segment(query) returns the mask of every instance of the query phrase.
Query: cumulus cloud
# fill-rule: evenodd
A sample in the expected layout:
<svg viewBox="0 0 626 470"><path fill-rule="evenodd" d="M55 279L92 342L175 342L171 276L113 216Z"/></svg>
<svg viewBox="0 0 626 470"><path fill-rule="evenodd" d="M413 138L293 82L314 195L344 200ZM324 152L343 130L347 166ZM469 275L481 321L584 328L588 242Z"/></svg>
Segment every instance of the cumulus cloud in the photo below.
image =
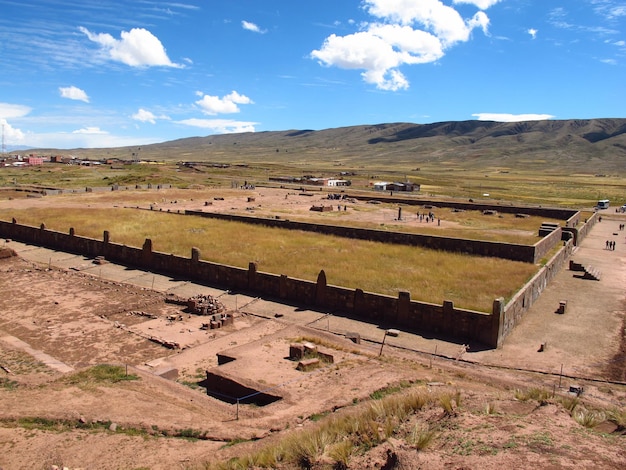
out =
<svg viewBox="0 0 626 470"><path fill-rule="evenodd" d="M2 127L3 137L5 139L5 143L18 143L24 141L24 133L19 129L15 128L10 124L5 120L7 119L0 118L0 126Z"/></svg>
<svg viewBox="0 0 626 470"><path fill-rule="evenodd" d="M83 90L74 86L68 87L59 87L60 96L64 98L81 101L89 103L89 98L86 92Z"/></svg>
<svg viewBox="0 0 626 470"><path fill-rule="evenodd" d="M502 0L453 0L454 5L455 4L469 4L473 5L482 10L485 10L494 5L500 2Z"/></svg>
<svg viewBox="0 0 626 470"><path fill-rule="evenodd" d="M362 75L364 80L380 89L394 91L408 88L409 82L399 68L403 65L408 65L434 62L443 57L447 49L460 42L468 42L473 30L478 28L488 35L489 17L482 11L476 12L471 18L465 19L453 7L445 5L439 0L408 1L404 0L364 0L363 9L377 20L364 25L361 31L344 36L332 35L326 38L320 49L311 52L311 57L318 60L323 66L363 70ZM458 0L454 3L469 3L483 9L498 3L499 0Z"/></svg>
<svg viewBox="0 0 626 470"><path fill-rule="evenodd" d="M536 39L536 37L538 30L534 29L535 28L531 28L527 30L527 33L533 38L531 39Z"/></svg>
<svg viewBox="0 0 626 470"><path fill-rule="evenodd" d="M476 113L471 115L481 121L513 122L527 121L548 120L554 118L555 116L547 114L518 114L496 113Z"/></svg>
<svg viewBox="0 0 626 470"><path fill-rule="evenodd" d="M142 28L134 28L129 31L122 31L120 39L116 39L108 33L93 33L82 26L78 29L83 33L93 42L97 43L100 47L103 53L108 59L120 62L133 67L162 66L182 68L182 65L173 63L169 58L164 47L158 38L149 31Z"/></svg>
<svg viewBox="0 0 626 470"><path fill-rule="evenodd" d="M22 105L7 103L0 102L0 118L15 118L22 117L30 113L31 109L30 107Z"/></svg>
<svg viewBox="0 0 626 470"><path fill-rule="evenodd" d="M241 23L243 29L257 33L261 34L265 34L267 32L266 30L262 30L259 26L254 23L243 20Z"/></svg>
<svg viewBox="0 0 626 470"><path fill-rule="evenodd" d="M107 134L109 133L103 130L102 130L98 127L84 127L86 128L79 129L72 131L72 134L79 134L96 135L100 135Z"/></svg>
<svg viewBox="0 0 626 470"><path fill-rule="evenodd" d="M249 98L233 90L230 94L226 95L221 98L217 96L206 95L200 92L195 93L202 98L195 103L201 108L203 113L210 115L225 114L237 113L241 111L238 105L247 104L251 104L254 102Z"/></svg>
<svg viewBox="0 0 626 470"><path fill-rule="evenodd" d="M255 132L255 126L259 123L251 122L217 119L202 119L192 118L190 119L182 120L177 122L184 125L201 128L219 134L251 132Z"/></svg>
<svg viewBox="0 0 626 470"><path fill-rule="evenodd" d="M163 119L167 120L170 119L169 116L163 115L158 116L150 111L140 108L137 112L131 115L132 119L142 122L147 122L152 124L156 124L156 119Z"/></svg>

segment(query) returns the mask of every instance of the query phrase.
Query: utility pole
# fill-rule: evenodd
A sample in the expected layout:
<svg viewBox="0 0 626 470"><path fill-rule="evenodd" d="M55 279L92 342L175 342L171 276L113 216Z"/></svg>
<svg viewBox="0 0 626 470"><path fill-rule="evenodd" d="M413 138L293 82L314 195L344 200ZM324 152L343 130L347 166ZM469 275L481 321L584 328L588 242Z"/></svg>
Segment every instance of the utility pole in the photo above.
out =
<svg viewBox="0 0 626 470"><path fill-rule="evenodd" d="M1 152L3 158L4 158L6 153L5 136L5 125L6 124L2 123L2 133Z"/></svg>

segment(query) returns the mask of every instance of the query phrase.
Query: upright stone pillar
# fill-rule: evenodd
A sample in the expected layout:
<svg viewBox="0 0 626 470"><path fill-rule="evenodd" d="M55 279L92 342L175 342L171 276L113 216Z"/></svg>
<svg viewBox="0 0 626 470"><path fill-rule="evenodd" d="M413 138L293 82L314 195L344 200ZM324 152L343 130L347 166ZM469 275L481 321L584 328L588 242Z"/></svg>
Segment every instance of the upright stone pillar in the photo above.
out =
<svg viewBox="0 0 626 470"><path fill-rule="evenodd" d="M325 271L321 270L318 275L316 287L315 298L315 304L318 306L325 306L326 296L327 281Z"/></svg>
<svg viewBox="0 0 626 470"><path fill-rule="evenodd" d="M500 297L494 300L492 310L492 314L491 331L488 340L489 345L495 348L500 347L504 339L509 331L505 331L504 316L504 307L505 305L504 298Z"/></svg>
<svg viewBox="0 0 626 470"><path fill-rule="evenodd" d="M152 267L152 243L151 239L145 239L142 249L141 261L144 268L151 269Z"/></svg>
<svg viewBox="0 0 626 470"><path fill-rule="evenodd" d="M400 325L413 327L416 325L410 325L409 321L411 302L410 293L405 291L401 291L398 293L397 316L397 321Z"/></svg>
<svg viewBox="0 0 626 470"><path fill-rule="evenodd" d="M288 279L287 275L281 274L279 280L279 297L282 299L286 299L288 296L288 290L287 283Z"/></svg>
<svg viewBox="0 0 626 470"><path fill-rule="evenodd" d="M248 268L248 289L253 292L256 291L256 282L257 264L253 262L250 262Z"/></svg>

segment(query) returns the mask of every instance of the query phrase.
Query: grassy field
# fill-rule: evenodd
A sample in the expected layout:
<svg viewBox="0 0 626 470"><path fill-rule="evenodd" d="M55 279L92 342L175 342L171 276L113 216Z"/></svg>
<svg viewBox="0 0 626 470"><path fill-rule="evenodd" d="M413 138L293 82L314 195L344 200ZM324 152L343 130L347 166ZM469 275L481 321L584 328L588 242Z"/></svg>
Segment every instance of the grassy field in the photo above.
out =
<svg viewBox="0 0 626 470"><path fill-rule="evenodd" d="M43 222L47 228L67 233L72 226L78 235L101 239L104 230L109 230L112 242L141 247L146 238L152 239L154 250L189 257L193 246L199 248L203 259L244 268L252 261L257 263L259 270L315 281L320 270L324 270L330 284L376 292L395 296L400 291L410 291L413 299L435 303L450 299L459 307L489 312L496 297L510 298L537 269L536 265L499 259L444 252L420 248L363 241L229 222L171 214L163 212L116 208L100 209L86 207L82 209L59 208L31 209L20 211L4 210L0 215L5 220L15 217L19 223L36 226Z"/></svg>
<svg viewBox="0 0 626 470"><path fill-rule="evenodd" d="M367 168L319 163L314 165L303 160L289 163L260 163L241 166L233 165L223 168L207 165L199 165L194 168L181 168L175 163L163 161L159 164L136 164L113 167L109 165L88 166L47 164L39 168L24 168L6 167L0 169L0 187L11 188L17 185L35 185L54 188L98 187L115 185L158 184L171 184L177 187L230 188L234 182L268 185L270 176L292 176L299 177L309 173L318 176L337 176L341 172L347 172L352 183L350 190L371 190L370 182L379 180L394 181L408 180L421 184L421 195L429 197L449 196L464 199L522 203L535 205L569 207L581 209L591 209L599 199L609 198L615 206L626 203L626 180L623 175L595 175L592 168L588 172L528 171L497 168L486 168L467 169L457 165L425 164L418 169L399 162L386 165L376 165Z"/></svg>
<svg viewBox="0 0 626 470"><path fill-rule="evenodd" d="M408 290L414 299L436 303L451 299L459 307L489 312L495 297L510 298L536 270L537 266L507 261L337 238L179 216L164 213L120 209L125 206L148 206L162 201L148 190L80 194L84 207L80 210L54 209L3 210L0 215L6 221L15 216L19 222L37 226L43 222L51 229L67 232L73 226L77 234L100 239L104 230L110 230L112 241L140 247L146 237L152 239L155 250L189 257L192 245L199 248L204 259L245 268L250 261L257 262L259 270L312 280L324 269L329 283L392 295ZM372 180L410 181L422 184L421 191L411 197L457 197L463 200L573 207L590 209L599 198L609 198L618 203L626 192L626 182L619 177L515 171L478 168L474 170L453 165L427 164L409 169L406 162L362 168L352 168L323 161L314 164L300 158L288 161L220 166L206 163L188 167L173 163L87 166L52 164L29 168L0 168L0 188L13 189L28 186L68 188L170 184L175 187L167 198L206 199L217 193L226 199L243 197L235 188L240 184L268 185L270 176L332 176L346 170L353 183L349 191L370 191ZM519 218L506 214L496 217L486 217L475 211L454 213L448 209L437 209L437 216L453 224L453 228L438 230L425 224L398 223L392 215L375 225L348 219L340 210L315 216L307 213L290 214L289 208L255 209L257 216L279 216L291 219L466 238L532 244L537 241L537 230L544 218ZM390 204L374 208L367 203L350 206L355 211L387 210L393 215L399 206ZM92 201L120 206L112 209L87 208ZM405 206L405 217L413 217L416 208ZM14 192L0 192L0 198L16 197Z"/></svg>

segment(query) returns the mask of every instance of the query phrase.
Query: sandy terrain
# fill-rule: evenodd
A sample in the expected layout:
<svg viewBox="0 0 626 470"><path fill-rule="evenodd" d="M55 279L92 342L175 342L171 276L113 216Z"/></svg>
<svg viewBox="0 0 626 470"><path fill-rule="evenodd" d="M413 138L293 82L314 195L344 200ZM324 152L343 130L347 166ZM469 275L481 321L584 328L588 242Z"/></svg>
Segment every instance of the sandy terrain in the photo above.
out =
<svg viewBox="0 0 626 470"><path fill-rule="evenodd" d="M576 261L594 265L603 272L601 281L582 280L569 270L562 271L499 350L463 352L462 345L402 332L398 337L389 337L381 350L382 330L377 326L247 297L108 264L98 266L83 257L7 242L20 256L0 260L0 463L1 470L66 466L71 469L202 468L203 462L221 460L275 441L288 434L313 427L317 414L349 412L366 404L370 392L402 380L431 394L459 391L463 401L452 416L444 415L438 406L430 406L411 421L437 427L437 437L428 449L418 452L403 440L394 439L351 461L350 468L381 468L397 459L396 468L506 468L521 464L549 468L625 468L624 432L607 420L593 431L578 424L560 404L517 401L513 390L540 387L565 396L570 385L584 385L583 400L587 407L623 409L626 402L624 334L626 267L626 233L616 230L626 219L607 214L573 256ZM208 370L220 370L244 383L279 395L281 399L267 406L238 405L208 396L201 386ZM200 293L215 296L235 318L232 326L211 330L200 329L206 318L188 314L182 306L166 302L172 296L186 298ZM288 358L289 344L302 338L318 338L336 362L310 372L299 372ZM113 384L72 383L71 376L96 364L118 364L140 379ZM23 417L66 421L72 426L25 426ZM358 346L342 337L347 330L360 333L364 341ZM177 208L202 208L204 201L176 201ZM237 360L218 367L217 353L233 355ZM149 337L178 343L182 349L168 349ZM560 300L568 299L566 315L554 314ZM178 380L167 380L158 374L177 369ZM604 250L608 238L617 240L616 251ZM22 205L46 203L44 199L20 199ZM275 204L284 203L284 196L274 195ZM310 201L297 209L308 212ZM242 440L239 445L225 446L228 442ZM495 412L484 412L490 402ZM195 439L183 439L192 432Z"/></svg>

